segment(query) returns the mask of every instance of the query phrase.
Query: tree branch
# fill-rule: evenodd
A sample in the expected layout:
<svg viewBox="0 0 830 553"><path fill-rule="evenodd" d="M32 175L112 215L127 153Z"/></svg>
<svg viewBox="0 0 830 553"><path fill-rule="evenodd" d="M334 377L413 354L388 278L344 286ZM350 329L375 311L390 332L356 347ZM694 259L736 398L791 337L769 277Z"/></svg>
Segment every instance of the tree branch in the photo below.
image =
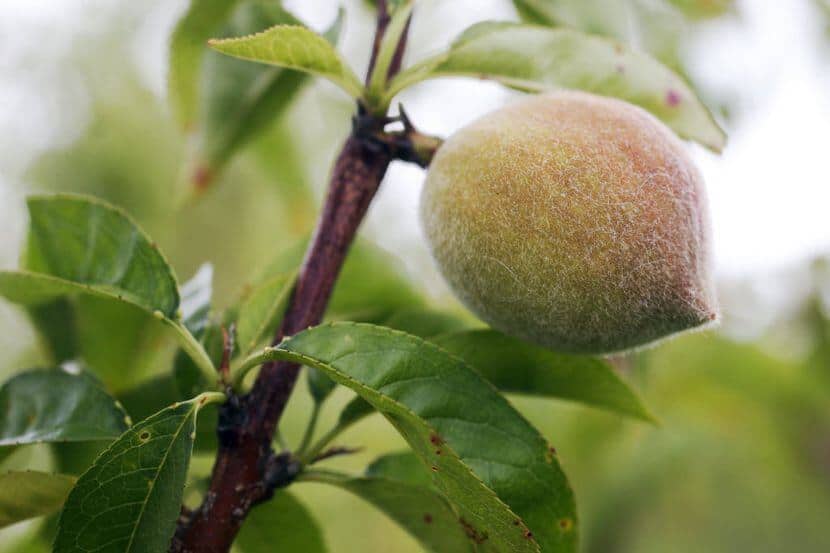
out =
<svg viewBox="0 0 830 553"><path fill-rule="evenodd" d="M187 525L180 528L174 550L183 552L222 553L227 552L245 517L252 506L268 497L270 491L262 485L269 458L273 455L270 445L274 431L296 382L300 367L294 363L274 362L263 366L250 393L227 403L220 409L219 450L212 476L211 486L201 507L193 513ZM274 342L279 343L283 336L291 335L320 322L348 249L391 160L385 150L374 147L352 134L347 140L334 168L329 192L317 231L301 271L289 306Z"/></svg>
<svg viewBox="0 0 830 553"><path fill-rule="evenodd" d="M178 553L227 553L250 509L258 503L269 499L275 487L288 485L299 472L297 459L289 454L276 455L271 448L272 438L298 377L300 366L285 362L273 362L263 366L251 391L246 396L234 396L221 407L218 427L219 449L213 470L210 487L201 506L182 518L170 549ZM345 142L333 168L327 197L312 241L303 264L281 325L273 340L274 344L321 321L347 252L394 155L393 150L367 137L382 135L387 119L368 116L360 106L353 130ZM372 58L369 68L370 74L389 19L385 0L378 1L378 18ZM399 68L406 38L404 34L396 52L395 72Z"/></svg>

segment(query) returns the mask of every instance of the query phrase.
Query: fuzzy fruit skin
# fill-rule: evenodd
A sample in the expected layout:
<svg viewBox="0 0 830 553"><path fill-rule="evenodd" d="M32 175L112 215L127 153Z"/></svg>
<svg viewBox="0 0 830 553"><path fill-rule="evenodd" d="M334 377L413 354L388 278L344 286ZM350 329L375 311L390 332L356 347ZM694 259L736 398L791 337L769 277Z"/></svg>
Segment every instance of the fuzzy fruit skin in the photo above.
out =
<svg viewBox="0 0 830 553"><path fill-rule="evenodd" d="M463 303L491 326L505 333L558 351L595 354L626 350L717 319L717 311L709 269L710 245L707 204L702 178L680 142L668 128L642 109L618 100L577 92L561 92L527 98L484 116L450 137L433 158L421 198L421 219L431 250L446 280Z"/></svg>

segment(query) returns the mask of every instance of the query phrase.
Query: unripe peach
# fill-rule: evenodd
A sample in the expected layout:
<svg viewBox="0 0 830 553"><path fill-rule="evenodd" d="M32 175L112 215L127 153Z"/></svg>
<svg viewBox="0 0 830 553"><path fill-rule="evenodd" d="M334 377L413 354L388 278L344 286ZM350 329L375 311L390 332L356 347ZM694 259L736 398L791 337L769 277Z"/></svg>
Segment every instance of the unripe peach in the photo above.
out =
<svg viewBox="0 0 830 553"><path fill-rule="evenodd" d="M421 219L434 256L448 283L464 304L496 329L558 351L600 353L625 350L715 320L717 313L709 272L708 214L702 179L680 142L664 125L640 108L618 100L577 92L561 92L527 98L487 115L457 132L442 145L431 163L421 200Z"/></svg>

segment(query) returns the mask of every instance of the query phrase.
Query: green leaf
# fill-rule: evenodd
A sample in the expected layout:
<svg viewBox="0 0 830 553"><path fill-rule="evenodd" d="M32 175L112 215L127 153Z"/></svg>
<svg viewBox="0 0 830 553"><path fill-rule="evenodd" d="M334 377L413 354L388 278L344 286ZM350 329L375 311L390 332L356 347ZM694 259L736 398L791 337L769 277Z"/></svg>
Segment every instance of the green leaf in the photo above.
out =
<svg viewBox="0 0 830 553"><path fill-rule="evenodd" d="M170 41L170 65L168 79L168 92L175 115L183 127L191 126L196 119L199 96L200 73L208 39L212 37L229 15L239 0L191 0L187 11L177 24Z"/></svg>
<svg viewBox="0 0 830 553"><path fill-rule="evenodd" d="M236 321L237 340L240 346L240 351L244 356L250 353L272 335L281 320L296 278L296 272L288 274L279 274L268 279L251 290L240 305Z"/></svg>
<svg viewBox="0 0 830 553"><path fill-rule="evenodd" d="M77 476L83 473L89 468L100 453L109 446L112 440L104 441L64 442L55 442L51 443L49 448L53 458L53 470L60 473Z"/></svg>
<svg viewBox="0 0 830 553"><path fill-rule="evenodd" d="M27 306L34 306L53 301L64 296L76 293L84 293L126 301L123 296L119 298L112 293L90 286L65 280L49 275L24 271L0 271L0 293L10 301Z"/></svg>
<svg viewBox="0 0 830 553"><path fill-rule="evenodd" d="M502 391L572 400L651 422L655 420L634 391L623 381L606 361L594 357L556 353L521 341L490 329L482 329L451 333L431 339L436 344L461 358Z"/></svg>
<svg viewBox="0 0 830 553"><path fill-rule="evenodd" d="M386 478L424 487L432 486L432 479L430 474L416 455L410 451L402 451L381 456L374 460L366 469L365 477Z"/></svg>
<svg viewBox="0 0 830 553"><path fill-rule="evenodd" d="M129 427L129 418L121 406L104 390L99 382L84 371L70 372L60 369L35 369L17 375L6 381L0 389L0 446L11 446L44 442L113 440Z"/></svg>
<svg viewBox="0 0 830 553"><path fill-rule="evenodd" d="M16 451L16 447L12 446L7 447L0 447L0 467L4 464L7 458L11 456L11 454Z"/></svg>
<svg viewBox="0 0 830 553"><path fill-rule="evenodd" d="M576 550L575 505L569 484L546 440L486 381L462 361L432 344L397 331L365 324L337 323L323 325L300 333L274 348L269 348L250 363L279 359L296 362L322 370L332 379L354 391L384 415L396 428L423 461L432 468L435 486L456 508L469 535L488 550L572 552Z"/></svg>
<svg viewBox="0 0 830 553"><path fill-rule="evenodd" d="M356 396L344 407L339 416L337 426L344 429L358 422L367 416L375 412L375 407L359 396Z"/></svg>
<svg viewBox="0 0 830 553"><path fill-rule="evenodd" d="M607 362L593 357L561 354L533 346L491 330L465 330L467 323L449 314L418 308L401 310L385 321L383 325L428 339L462 358L503 392L574 400L650 422L656 421L636 393L621 379ZM375 411L373 406L357 395L344 407L334 428L330 431L324 444ZM308 376L312 395L319 402L326 398L334 382L316 369L310 369Z"/></svg>
<svg viewBox="0 0 830 553"><path fill-rule="evenodd" d="M323 403L328 396L333 392L337 384L323 372L314 368L308 368L307 373L307 380L310 394L315 403L319 404Z"/></svg>
<svg viewBox="0 0 830 553"><path fill-rule="evenodd" d="M27 266L37 271L0 271L0 294L12 301L26 305L38 305L66 295L79 293L93 295L127 303L147 311L173 329L181 345L196 362L209 379L213 373L213 367L201 346L179 320L180 296L173 271L154 243L124 212L97 199L75 195L59 194L46 196L33 196L28 199L30 230L27 251Z"/></svg>
<svg viewBox="0 0 830 553"><path fill-rule="evenodd" d="M714 150L720 151L725 143L725 136L708 111L689 86L676 74L649 55L629 49L614 41L585 34L576 30L509 23L482 22L468 29L453 44L447 52L425 60L401 73L390 83L389 97L419 81L436 77L459 76L492 79L508 86L529 92L540 92L560 88L578 89L620 98L645 109L655 115L682 137L694 140Z"/></svg>
<svg viewBox="0 0 830 553"><path fill-rule="evenodd" d="M376 412L375 407L358 395L351 400L343 409L339 415L337 423L307 450L302 453L301 460L305 462L313 460L330 443L347 429L367 416ZM312 387L312 396L318 406L324 400L326 396L319 398L315 396ZM323 372L315 369L309 368L309 370L328 379Z"/></svg>
<svg viewBox="0 0 830 553"><path fill-rule="evenodd" d="M27 519L48 515L59 510L75 482L75 478L71 476L33 471L12 471L0 474L0 529Z"/></svg>
<svg viewBox="0 0 830 553"><path fill-rule="evenodd" d="M625 32L621 29L630 23L625 21L624 15L631 13L632 3L609 3L603 0L512 0L524 21L545 25L569 27L596 34L621 38Z"/></svg>
<svg viewBox="0 0 830 553"><path fill-rule="evenodd" d="M351 493L373 505L396 522L422 544L428 551L457 553L476 551L474 543L466 534L467 530L453 510L450 504L437 492L426 485L417 485L379 474L356 477L330 472L315 471L309 474L308 479L338 487ZM410 456L418 465L417 469L426 474L422 464L416 457Z"/></svg>
<svg viewBox="0 0 830 553"><path fill-rule="evenodd" d="M26 311L34 326L37 330L48 353L53 363L58 364L78 357L79 347L75 314L72 306L68 299L59 297L47 302L26 307Z"/></svg>
<svg viewBox="0 0 830 553"><path fill-rule="evenodd" d="M171 374L164 374L145 381L134 387L119 394L118 398L134 421L141 421L151 416L160 410L176 402L192 397L193 395L184 395L188 390L186 381L181 380L181 375ZM196 452L212 452L217 448L216 426L218 419L218 410L211 404L201 409L197 421L197 431L195 447ZM194 389L191 382L190 390Z"/></svg>
<svg viewBox="0 0 830 553"><path fill-rule="evenodd" d="M240 147L267 128L290 104L307 80L307 75L301 72L242 61L209 50L205 60L202 81L204 91L199 117L196 160L193 178L203 179L202 186L212 178ZM238 7L222 34L224 38L250 35L279 24L302 25L300 21L275 2L248 1ZM332 43L336 42L342 24L343 10L324 36Z"/></svg>
<svg viewBox="0 0 830 553"><path fill-rule="evenodd" d="M157 553L168 549L180 511L184 486L195 434L197 410L206 403L224 400L223 394L206 393L186 402L175 404L142 421L126 432L96 459L92 467L82 475L68 497L60 518L58 531L54 546L54 553L93 551L105 551Z"/></svg>
<svg viewBox="0 0 830 553"><path fill-rule="evenodd" d="M118 400L124 407L136 423L151 416L162 409L182 399L175 380L171 374L163 374L144 381L133 387L118 394Z"/></svg>
<svg viewBox="0 0 830 553"><path fill-rule="evenodd" d="M133 386L147 377L158 372L159 366L168 366L171 353L176 346L166 324L151 315L145 310L124 302L114 301L108 297L83 294L70 299L75 315L76 331L78 335L78 356L91 372L101 379L107 389L116 393Z"/></svg>
<svg viewBox="0 0 830 553"><path fill-rule="evenodd" d="M89 288L100 294L113 296L141 307L151 312L159 311L168 318L174 318L179 305L179 296L176 280L168 263L152 241L123 211L93 198L70 195L30 196L27 201L30 217L29 251L38 260L37 271L76 285Z"/></svg>
<svg viewBox="0 0 830 553"><path fill-rule="evenodd" d="M681 51L683 39L688 36L690 31L688 19L666 0L631 0L624 2L608 2L604 0L513 0L524 21L541 25L567 27L594 35L598 35L617 40L636 49L650 54L680 73L684 75Z"/></svg>
<svg viewBox="0 0 830 553"><path fill-rule="evenodd" d="M374 481L380 480L388 482L390 488L397 488L405 496L404 502L411 502L409 506L397 504L392 496L385 506L373 501L380 508L389 512L392 517L407 529L427 547L437 552L475 550L466 533L468 529L463 526L445 498L438 493L433 485L431 473L414 453L408 451L383 455L372 462L365 471L365 477ZM390 497L387 493L376 494L376 498ZM407 511L412 515L407 517ZM420 498L420 502L415 501Z"/></svg>
<svg viewBox="0 0 830 553"><path fill-rule="evenodd" d="M239 58L302 71L324 77L335 83L356 99L363 95L363 87L360 81L331 44L323 37L304 27L292 25L278 25L266 31L246 37L220 40L210 40L209 45L217 51Z"/></svg>
<svg viewBox="0 0 830 553"><path fill-rule="evenodd" d="M42 303L29 305L23 307L37 332L54 365L79 358L80 348L80 341L75 310L68 298L59 297ZM22 269L38 271L38 267L30 266L40 262L32 248L25 248L21 260Z"/></svg>
<svg viewBox="0 0 830 553"><path fill-rule="evenodd" d="M276 552L321 553L327 551L322 532L306 507L290 493L280 489L271 500L255 507L246 519L235 543L242 553L269 553Z"/></svg>

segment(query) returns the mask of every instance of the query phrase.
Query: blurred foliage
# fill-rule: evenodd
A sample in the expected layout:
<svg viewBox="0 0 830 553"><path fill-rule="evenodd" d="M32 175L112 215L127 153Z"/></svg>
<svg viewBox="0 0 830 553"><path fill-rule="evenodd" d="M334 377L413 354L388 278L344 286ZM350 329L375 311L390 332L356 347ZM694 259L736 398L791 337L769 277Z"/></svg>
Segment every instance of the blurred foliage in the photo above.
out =
<svg viewBox="0 0 830 553"><path fill-rule="evenodd" d="M278 25L303 25L300 21L274 1L262 0L246 0L235 7L236 2L192 1L190 9L177 26L171 41L171 65L169 78L171 105L185 132L191 136L194 146L188 162L187 177L195 188L194 193L201 193L217 176L231 157L242 147L268 127L291 103L309 79L303 73L237 60L214 51L205 51L206 39L248 36ZM339 36L344 13L342 9L325 36L333 45Z"/></svg>
<svg viewBox="0 0 830 553"><path fill-rule="evenodd" d="M111 87L92 88L92 118L80 139L65 149L48 152L30 168L27 178L34 189L49 191L73 191L98 196L118 206L125 206L170 257L179 276L187 278L207 259L222 259L216 275L217 297L232 297L240 280L250 277L274 255L261 252L274 252L274 236L280 237L279 243L290 245L312 229L315 199L288 126L278 121L236 161L222 178L222 183L195 203L183 204L187 185L180 179L184 153L183 138L168 115L164 102L142 86L132 66L122 63L107 65L107 60L101 61L110 71L110 78L120 84L113 92Z"/></svg>
<svg viewBox="0 0 830 553"><path fill-rule="evenodd" d="M710 20L736 13L734 0L629 0L622 2L610 2L606 0L512 0L523 20L534 23L553 26L566 26L617 40L637 50L642 50L652 55L685 78L711 108L717 107L721 116L726 118L730 110L725 98L712 98L712 92L701 87L701 83L695 82L687 67L687 46L701 25Z"/></svg>
<svg viewBox="0 0 830 553"><path fill-rule="evenodd" d="M830 280L817 265L814 290L791 322L808 345L804 355L771 356L768 341L738 342L716 332L686 336L637 355L621 364L661 423L657 428L579 406L516 396L513 402L554 444L575 488L583 526L583 550L587 553L733 553L737 551L822 553L830 549L830 322L826 291ZM219 183L196 202L183 204L185 144L163 101L143 86L116 30L78 64L87 71L92 121L70 147L45 154L26 175L31 189L90 193L128 208L168 254L182 281L208 260L216 269L214 292L218 312L236 302L246 282L252 284L282 259L297 260L311 229L318 199L309 178L314 166L331 161L298 149L293 126L309 115L301 109L340 113L340 106L313 90L304 90L289 112L262 132L227 168ZM85 298L73 300L77 333L51 352L41 347L26 357L49 363L78 349L110 390L116 393L136 421L182 396L169 370L176 349L154 320L134 308ZM421 550L412 537L368 504L338 489L304 482L291 489L318 521L331 552L413 552ZM378 292L391 303L363 317L390 321L425 334L436 331L418 316L423 311L417 285L406 282L395 258L369 247L351 279L354 297L377 292L369 277L390 277ZM676 8L691 5L721 6L725 2L639 2L641 43L671 64L678 63L678 27L687 25ZM102 443L25 447L0 460L4 469L33 468L79 474L100 451ZM342 460L340 466L360 474L373 458L402 449L403 441L385 421L373 414L342 434L339 443L365 446L362 453ZM613 6L595 1L556 3L571 8L568 22L586 30L628 40L632 31ZM0 552L46 552L54 529L54 519L17 525L0 531ZM298 392L289 406L281 433L294 444L302 433L312 399ZM320 433L334 424L340 409L353 396L337 389L320 417ZM202 414L196 448L209 449L215 410ZM348 124L347 119L329 127L320 144L337 141ZM442 331L468 326L451 308L440 326ZM194 481L210 470L209 458L194 458ZM4 376L20 367L14 359L4 359L0 371ZM346 293L340 302L343 318L355 304ZM301 102L304 94L318 94L313 102Z"/></svg>
<svg viewBox="0 0 830 553"><path fill-rule="evenodd" d="M680 44L688 30L683 12L674 8L672 4L695 4L694 0L672 2L648 0L635 0L628 2L608 2L603 0L513 0L522 18L532 22L557 26L562 25L582 30L586 32L614 38L622 42L642 48L676 70L681 70Z"/></svg>

